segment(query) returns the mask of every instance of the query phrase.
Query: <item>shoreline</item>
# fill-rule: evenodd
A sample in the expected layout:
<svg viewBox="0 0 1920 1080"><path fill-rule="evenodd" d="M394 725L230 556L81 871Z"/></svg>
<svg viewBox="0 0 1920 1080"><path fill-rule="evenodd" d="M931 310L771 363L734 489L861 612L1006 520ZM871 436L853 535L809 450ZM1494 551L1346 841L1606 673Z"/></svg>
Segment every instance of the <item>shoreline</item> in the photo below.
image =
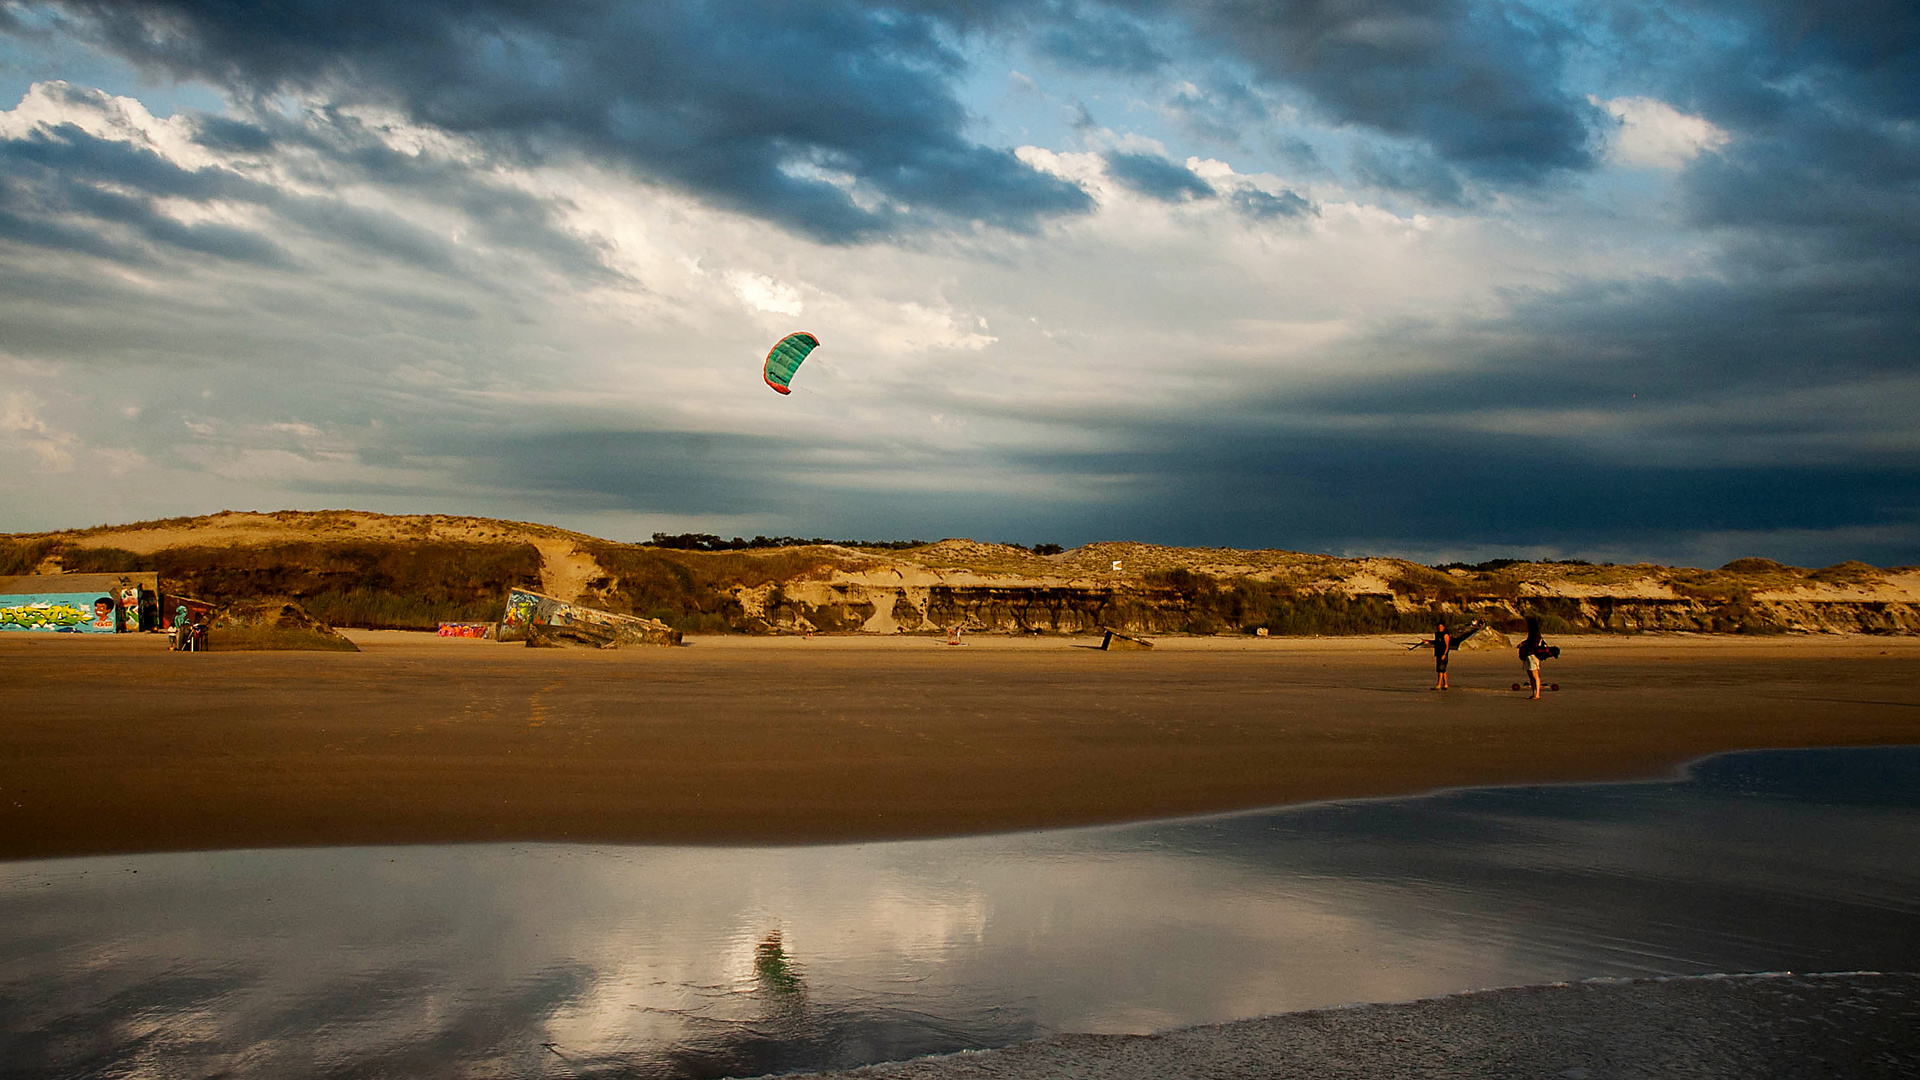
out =
<svg viewBox="0 0 1920 1080"><path fill-rule="evenodd" d="M1399 797L1469 787L1663 779L1705 755L1749 749L1920 744L1920 639L1856 635L1752 638L1568 635L1546 675L1564 688L1536 702L1506 688L1521 677L1509 649L1457 652L1451 692L1431 692L1432 664L1398 638L1161 638L1152 652L1107 653L1085 647L1098 639L973 637L960 649L931 637L697 637L690 648L612 651L541 650L398 631L348 631L362 653L167 653L162 638L0 634L0 686L31 701L0 724L0 859L230 848L501 841L769 845L925 838L1203 816L1331 800Z"/></svg>
<svg viewBox="0 0 1920 1080"><path fill-rule="evenodd" d="M798 1080L994 1080L1044 1076L1071 1076L1102 1080L1211 1080L1283 1076L1300 1080L1366 1077L1476 1080L1488 1076L1685 1076L1707 1078L1830 1076L1893 1077L1920 1067L1920 1043L1913 1035L1920 1012L1920 973L1836 972L1832 973L1746 973L1590 980L1481 989L1405 1002L1352 1004L1138 1035L1064 1034L1009 1046L795 1075Z"/></svg>

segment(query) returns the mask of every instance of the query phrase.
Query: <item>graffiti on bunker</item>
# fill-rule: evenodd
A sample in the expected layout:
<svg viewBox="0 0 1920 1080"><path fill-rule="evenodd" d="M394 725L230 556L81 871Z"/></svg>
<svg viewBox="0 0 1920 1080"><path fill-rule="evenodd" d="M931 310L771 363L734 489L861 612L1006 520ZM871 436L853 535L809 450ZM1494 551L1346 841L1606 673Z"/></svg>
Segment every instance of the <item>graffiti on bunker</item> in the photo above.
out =
<svg viewBox="0 0 1920 1080"><path fill-rule="evenodd" d="M116 633L116 604L113 598L92 593L10 595L0 597L0 630L17 630L96 633Z"/></svg>
<svg viewBox="0 0 1920 1080"><path fill-rule="evenodd" d="M510 590L502 621L503 627L517 630L521 630L535 622L541 611L543 601L556 606L560 601L518 588L514 588Z"/></svg>
<svg viewBox="0 0 1920 1080"><path fill-rule="evenodd" d="M559 637L579 643L608 648L630 643L670 644L679 642L679 634L663 622L585 607L516 587L510 591L503 618L496 632L497 639L503 641L541 640Z"/></svg>

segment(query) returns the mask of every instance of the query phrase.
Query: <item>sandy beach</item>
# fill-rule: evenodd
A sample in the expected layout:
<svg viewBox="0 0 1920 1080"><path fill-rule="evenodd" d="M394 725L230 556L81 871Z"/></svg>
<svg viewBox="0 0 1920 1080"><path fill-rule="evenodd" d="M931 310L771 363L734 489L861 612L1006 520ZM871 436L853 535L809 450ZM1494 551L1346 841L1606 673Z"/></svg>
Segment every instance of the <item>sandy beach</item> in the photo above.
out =
<svg viewBox="0 0 1920 1080"><path fill-rule="evenodd" d="M1507 688L1521 675L1507 649L1455 654L1450 692L1431 692L1432 661L1391 638L1166 638L1152 652L1098 652L1092 639L977 637L958 649L926 637L696 638L687 647L612 651L543 650L401 632L351 632L362 653L168 653L162 638L0 634L0 682L14 706L0 732L0 859L237 847L513 840L757 844L936 836L1158 818L1336 798L1398 795L1454 786L1658 777L1705 753L1749 748L1920 743L1920 639L1896 637L1569 636L1546 674L1563 688L1537 702Z"/></svg>

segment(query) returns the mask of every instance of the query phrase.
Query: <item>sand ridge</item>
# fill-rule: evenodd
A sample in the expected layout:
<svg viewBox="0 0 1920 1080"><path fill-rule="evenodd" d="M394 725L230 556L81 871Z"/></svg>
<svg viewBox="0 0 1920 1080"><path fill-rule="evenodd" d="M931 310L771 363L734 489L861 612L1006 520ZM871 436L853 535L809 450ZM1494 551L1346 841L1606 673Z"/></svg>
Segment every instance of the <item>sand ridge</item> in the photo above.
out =
<svg viewBox="0 0 1920 1080"><path fill-rule="evenodd" d="M1494 570L1442 572L1400 559L1381 557L1348 558L1271 549L1182 548L1128 541L1097 541L1047 557L1010 545L951 538L913 549L882 551L818 546L830 569L811 580L826 584L919 589L935 586L1103 587L1136 585L1153 575L1179 569L1213 578L1277 582L1352 596L1385 596L1452 583L1461 589L1509 593L1515 597L1672 601L1704 588L1745 594L1757 601L1804 608L1819 603L1920 605L1920 567L1881 569L1855 563L1809 572L1757 559L1742 560L1716 571L1658 566L1520 562ZM554 526L457 515L388 515L352 510L256 512L228 511L206 516L15 536L15 540L56 537L80 547L113 547L147 555L170 547L244 545L344 539L532 543L541 550L544 591L571 601L604 572L586 550L607 541ZM772 557L777 548L739 552L748 558ZM57 558L42 570L58 571Z"/></svg>

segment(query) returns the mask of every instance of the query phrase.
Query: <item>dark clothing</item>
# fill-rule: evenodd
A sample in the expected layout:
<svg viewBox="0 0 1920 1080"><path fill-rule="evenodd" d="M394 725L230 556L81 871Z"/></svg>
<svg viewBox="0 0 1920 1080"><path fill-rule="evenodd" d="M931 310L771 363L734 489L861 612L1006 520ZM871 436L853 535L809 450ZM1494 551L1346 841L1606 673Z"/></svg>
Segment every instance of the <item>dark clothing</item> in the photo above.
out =
<svg viewBox="0 0 1920 1080"><path fill-rule="evenodd" d="M1443 632L1437 633L1431 643L1436 662L1436 673L1443 673L1447 672L1447 664L1451 649L1451 640L1450 635Z"/></svg>

